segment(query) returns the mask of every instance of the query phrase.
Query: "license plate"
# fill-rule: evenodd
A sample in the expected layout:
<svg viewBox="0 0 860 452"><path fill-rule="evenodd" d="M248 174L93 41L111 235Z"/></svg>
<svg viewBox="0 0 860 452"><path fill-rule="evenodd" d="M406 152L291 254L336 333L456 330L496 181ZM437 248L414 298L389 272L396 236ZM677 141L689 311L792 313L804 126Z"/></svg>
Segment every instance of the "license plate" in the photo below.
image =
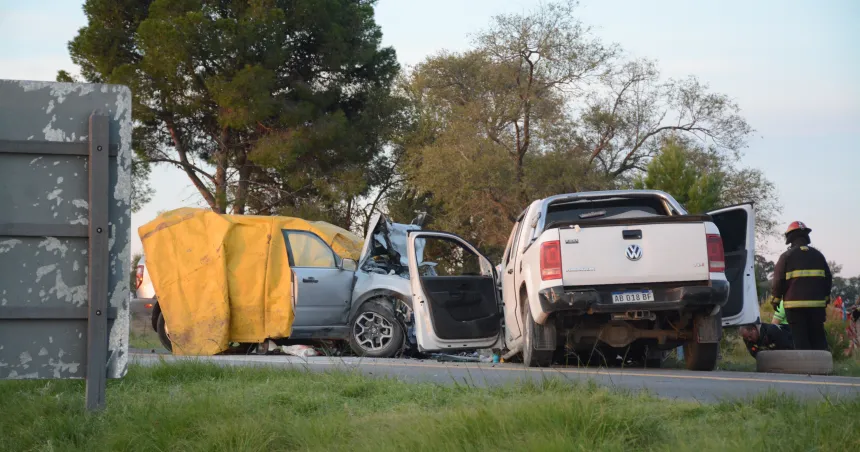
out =
<svg viewBox="0 0 860 452"><path fill-rule="evenodd" d="M618 292L612 293L612 299L613 303L625 303L648 302L653 302L654 298L653 291L649 290L644 291L634 291Z"/></svg>

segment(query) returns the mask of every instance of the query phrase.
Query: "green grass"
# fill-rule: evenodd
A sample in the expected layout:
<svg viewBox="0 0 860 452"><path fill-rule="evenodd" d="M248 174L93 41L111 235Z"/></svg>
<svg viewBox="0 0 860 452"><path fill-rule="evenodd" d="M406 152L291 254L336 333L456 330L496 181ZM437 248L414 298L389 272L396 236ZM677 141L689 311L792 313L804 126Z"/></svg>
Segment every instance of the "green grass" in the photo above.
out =
<svg viewBox="0 0 860 452"><path fill-rule="evenodd" d="M153 329L149 318L140 317L136 315L132 314L130 323L129 336L129 346L133 348L142 349L151 349L162 350L164 349L159 340L157 334Z"/></svg>
<svg viewBox="0 0 860 452"><path fill-rule="evenodd" d="M155 332L150 330L142 332L134 331L130 331L129 338L129 346L133 348L142 349L152 349L161 350L163 348Z"/></svg>
<svg viewBox="0 0 860 452"><path fill-rule="evenodd" d="M857 433L860 429L860 398L804 403L773 393L747 401L728 401L712 405L662 400L643 394L618 393L590 384L572 384L556 380L486 389L463 385L410 384L390 379L373 379L350 373L306 373L302 371L253 368L225 368L199 363L182 363L145 368L133 366L125 379L109 382L107 396L108 410L92 416L83 412L83 383L70 381L8 381L0 384L0 412L10 414L0 417L0 450L19 451L193 451L361 450L404 451L477 450L617 451L646 450L686 451L767 450L777 445L781 451L860 450Z"/></svg>

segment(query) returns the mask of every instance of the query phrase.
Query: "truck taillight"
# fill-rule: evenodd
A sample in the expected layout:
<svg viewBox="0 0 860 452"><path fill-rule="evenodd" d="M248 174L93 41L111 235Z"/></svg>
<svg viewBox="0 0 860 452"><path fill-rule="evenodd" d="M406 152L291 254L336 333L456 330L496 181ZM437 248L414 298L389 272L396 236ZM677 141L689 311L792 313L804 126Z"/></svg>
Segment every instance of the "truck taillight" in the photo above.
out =
<svg viewBox="0 0 860 452"><path fill-rule="evenodd" d="M541 244L540 255L540 267L542 280L562 279L561 259L560 252L560 241L549 241Z"/></svg>
<svg viewBox="0 0 860 452"><path fill-rule="evenodd" d="M723 244L720 235L714 234L707 234L707 247L709 266L709 272L725 272L725 260Z"/></svg>
<svg viewBox="0 0 860 452"><path fill-rule="evenodd" d="M142 283L143 279L144 266L142 265L138 265L136 271L136 289L140 287Z"/></svg>

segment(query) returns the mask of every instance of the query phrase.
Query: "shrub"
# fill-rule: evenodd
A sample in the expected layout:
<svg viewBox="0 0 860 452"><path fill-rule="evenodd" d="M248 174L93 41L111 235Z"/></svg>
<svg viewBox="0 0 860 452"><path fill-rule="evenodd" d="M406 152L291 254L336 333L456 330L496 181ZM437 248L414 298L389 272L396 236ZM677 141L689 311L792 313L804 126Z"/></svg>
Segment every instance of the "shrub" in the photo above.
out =
<svg viewBox="0 0 860 452"><path fill-rule="evenodd" d="M827 336L827 340L831 350L834 360L840 360L848 358L847 353L850 346L850 341L846 333L847 323L841 320L831 319L825 322L825 329Z"/></svg>

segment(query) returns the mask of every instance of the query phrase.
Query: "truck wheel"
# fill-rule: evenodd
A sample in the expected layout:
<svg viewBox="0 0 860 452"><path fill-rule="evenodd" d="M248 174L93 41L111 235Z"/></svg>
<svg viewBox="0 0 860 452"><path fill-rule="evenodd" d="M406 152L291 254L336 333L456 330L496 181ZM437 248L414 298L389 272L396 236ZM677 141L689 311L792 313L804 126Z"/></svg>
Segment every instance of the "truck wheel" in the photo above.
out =
<svg viewBox="0 0 860 452"><path fill-rule="evenodd" d="M694 340L686 343L683 348L686 367L688 370L701 371L713 371L716 367L719 349L719 343L699 343Z"/></svg>
<svg viewBox="0 0 860 452"><path fill-rule="evenodd" d="M523 335L523 349L522 353L523 359L523 364L527 367L549 367L552 363L552 358L555 350L534 350L537 343L537 329L543 327L536 324L527 305L524 310L523 319L524 330Z"/></svg>
<svg viewBox="0 0 860 452"><path fill-rule="evenodd" d="M356 355L375 358L389 358L394 356L402 349L405 338L405 333L391 306L385 302L369 301L360 307L351 324L349 338L350 347Z"/></svg>
<svg viewBox="0 0 860 452"><path fill-rule="evenodd" d="M172 353L172 343L169 338L163 314L162 312L159 312L158 318L157 320L156 331L160 341L164 347L166 349Z"/></svg>

